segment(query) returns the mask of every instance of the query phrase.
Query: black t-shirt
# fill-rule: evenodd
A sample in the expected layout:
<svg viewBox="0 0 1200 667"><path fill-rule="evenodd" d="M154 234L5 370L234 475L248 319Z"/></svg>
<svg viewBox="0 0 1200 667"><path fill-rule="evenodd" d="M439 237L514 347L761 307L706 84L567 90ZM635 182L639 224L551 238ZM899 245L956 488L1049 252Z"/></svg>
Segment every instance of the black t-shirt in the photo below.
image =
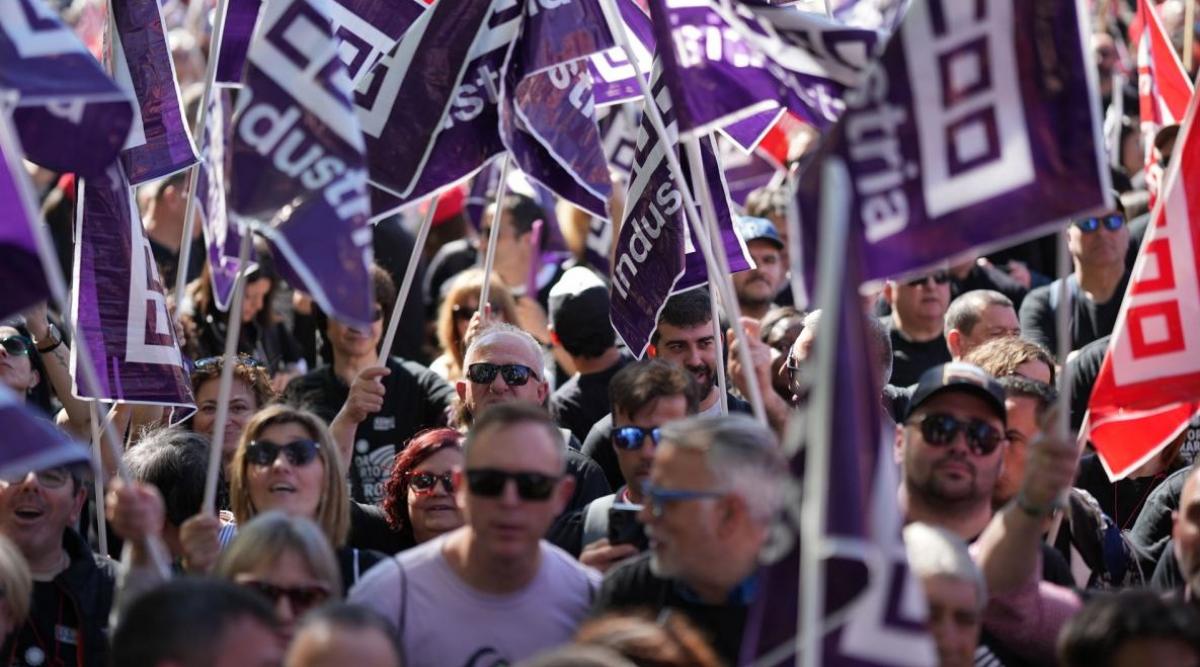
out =
<svg viewBox="0 0 1200 667"><path fill-rule="evenodd" d="M1112 333L1129 280L1128 269L1108 301L1098 304L1087 297L1079 287L1074 275L1067 277L1070 284L1070 299L1073 310L1070 319L1071 342L1070 349L1077 350L1089 343ZM1059 290L1057 282L1034 289L1026 297L1019 311L1022 337L1045 346L1053 354L1057 349L1056 308L1051 307L1052 299L1056 304L1059 297L1051 298L1052 291Z"/></svg>
<svg viewBox="0 0 1200 667"><path fill-rule="evenodd" d="M412 287L404 304L391 354L426 364L422 347L425 333L425 296L420 287L424 283L425 266L419 262ZM415 244L414 236L403 228L399 216L391 216L380 221L373 226L373 248L375 262L388 272L397 286L401 285Z"/></svg>
<svg viewBox="0 0 1200 667"><path fill-rule="evenodd" d="M604 579L593 605L593 615L639 609L646 610L655 615L668 608L682 612L698 629L727 664L737 664L749 605L732 601L722 605L711 605L700 602L687 594L680 584L654 576L650 569L650 554L642 554L616 566Z"/></svg>
<svg viewBox="0 0 1200 667"><path fill-rule="evenodd" d="M415 545L410 531L403 532L392 529L382 508L375 505L368 505L351 501L350 506L350 528L346 543L350 547L375 551L391 556Z"/></svg>
<svg viewBox="0 0 1200 667"><path fill-rule="evenodd" d="M347 594L356 582L372 567L382 561L389 558L383 554L377 551L355 548L347 546L337 549L335 553L337 558L343 586L343 596Z"/></svg>
<svg viewBox="0 0 1200 667"><path fill-rule="evenodd" d="M1146 560L1140 561L1144 571L1151 571L1164 553L1169 551L1168 545L1171 538L1173 523L1172 513L1178 510L1181 491L1192 468L1184 468L1171 474L1148 495L1142 509L1128 534L1128 538L1136 545Z"/></svg>
<svg viewBox="0 0 1200 667"><path fill-rule="evenodd" d="M386 364L392 373L382 378L386 393L383 410L369 416L357 427L350 471L352 497L359 502L375 504L382 500L385 484L391 473L394 458L412 436L424 429L445 425L448 409L455 397L454 390L440 376L417 363L393 357ZM285 389L284 401L309 409L328 422L333 420L348 397L349 388L334 372L332 366L325 366L293 380Z"/></svg>
<svg viewBox="0 0 1200 667"><path fill-rule="evenodd" d="M593 426L609 412L609 383L615 374L631 361L629 357L622 355L616 364L608 369L594 373L574 375L557 389L550 398L549 404L550 412L560 426L571 431L574 436L581 441L585 439Z"/></svg>
<svg viewBox="0 0 1200 667"><path fill-rule="evenodd" d="M612 493L612 488L605 478L605 474L597 463L577 450L578 444L576 440L572 446L568 446L566 453L566 471L575 478L575 489L572 497L560 517L567 515L585 506L595 499Z"/></svg>
<svg viewBox="0 0 1200 667"><path fill-rule="evenodd" d="M1080 460L1077 476L1076 486L1089 492L1098 502L1104 513L1110 517L1119 528L1126 530L1134 526L1146 501L1152 493L1167 477L1169 472L1147 477L1127 478L1114 482L1110 481L1097 455L1089 454L1083 456Z"/></svg>
<svg viewBox="0 0 1200 667"><path fill-rule="evenodd" d="M897 386L906 386L916 384L924 370L952 361L944 336L940 334L935 338L925 342L916 342L909 339L896 328L893 320L889 317L886 321L889 331L893 352L893 367L890 383Z"/></svg>

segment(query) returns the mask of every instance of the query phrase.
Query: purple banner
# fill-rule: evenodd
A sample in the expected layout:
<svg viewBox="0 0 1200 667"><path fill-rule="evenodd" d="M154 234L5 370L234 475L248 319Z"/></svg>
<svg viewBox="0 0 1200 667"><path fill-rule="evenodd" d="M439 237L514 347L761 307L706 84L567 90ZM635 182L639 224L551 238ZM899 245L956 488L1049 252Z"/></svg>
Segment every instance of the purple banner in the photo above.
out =
<svg viewBox="0 0 1200 667"><path fill-rule="evenodd" d="M328 315L352 325L369 326L372 318L370 204L367 187L365 147L352 104L352 89L331 28L325 0L278 0L265 6L258 35L249 53L244 87L238 97L227 164L229 203L238 220L268 238L276 252L282 274L294 285L309 293Z"/></svg>
<svg viewBox="0 0 1200 667"><path fill-rule="evenodd" d="M616 44L608 29L600 3L609 0L578 0L539 2L535 1L527 2L522 38L514 54L522 63L527 76L536 74L546 69L613 48Z"/></svg>
<svg viewBox="0 0 1200 667"><path fill-rule="evenodd" d="M635 70L623 51L617 47L593 55L589 60L589 70L593 83L593 92L596 106L602 106L640 99L641 93L635 77ZM652 26L649 18L635 0L613 0L617 8L632 50L637 58L640 70L644 74L650 71L655 50L655 43Z"/></svg>
<svg viewBox="0 0 1200 667"><path fill-rule="evenodd" d="M865 278L871 280L923 271L952 256L974 249L981 252L1054 229L1066 218L1106 205L1109 187L1095 93L1075 3L1039 3L1032 0L999 0L976 6L941 0L914 3L902 26L888 44L881 62L869 72L862 88L846 96L848 108L839 125L825 138L811 164L818 165L831 153L839 155L849 168L853 195L851 211L866 230ZM820 170L812 167L803 174L796 197L802 228L801 250L807 286L814 288Z"/></svg>
<svg viewBox="0 0 1200 667"><path fill-rule="evenodd" d="M39 257L33 226L41 223L31 185L21 163L22 153L14 132L5 114L0 110L0 283L7 287L0 292L0 318L4 318L48 298L49 290L43 267Z"/></svg>
<svg viewBox="0 0 1200 667"><path fill-rule="evenodd" d="M132 94L135 101L133 125L122 155L126 172L132 184L136 185L166 176L191 166L198 160L188 126L183 116L183 109L170 50L165 38L162 12L158 0L115 0L111 3L116 30L112 35L113 73L120 86Z"/></svg>
<svg viewBox="0 0 1200 667"><path fill-rule="evenodd" d="M340 53L353 85L357 86L384 54L388 52L429 6L418 0L335 0L329 5L334 34L341 42Z"/></svg>
<svg viewBox="0 0 1200 667"><path fill-rule="evenodd" d="M228 0L225 22L216 67L216 85L240 86L243 78L248 50L262 4L262 0Z"/></svg>
<svg viewBox="0 0 1200 667"><path fill-rule="evenodd" d="M585 245L585 262L601 276L609 276L611 268L609 258L611 251L613 226L611 221L607 219L593 216L590 220Z"/></svg>
<svg viewBox="0 0 1200 667"><path fill-rule="evenodd" d="M632 169L637 148L636 141L639 125L638 113L632 104L613 105L604 110L608 113L598 121L605 155L610 169L627 178Z"/></svg>
<svg viewBox="0 0 1200 667"><path fill-rule="evenodd" d="M719 143L724 176L729 189L730 199L740 207L744 207L749 194L755 190L766 186L776 180L782 184L785 172L776 168L773 164L754 153L746 154L729 142Z"/></svg>
<svg viewBox="0 0 1200 667"><path fill-rule="evenodd" d="M84 446L72 441L45 416L38 415L5 386L0 386L0 431L5 435L5 446L0 449L0 476L7 478L15 474L19 474L72 464L87 464L91 459L89 450Z"/></svg>
<svg viewBox="0 0 1200 667"><path fill-rule="evenodd" d="M224 177L224 166L229 146L230 107L227 92L215 88L209 102L208 119L201 143L202 162L198 167L197 206L204 235L215 304L221 312L227 311L231 302L233 290L240 266L239 253L242 234L239 227L230 223L228 218Z"/></svg>
<svg viewBox="0 0 1200 667"><path fill-rule="evenodd" d="M94 395L81 385L77 354L70 355L77 396L104 400L194 407L194 400L157 268L134 201L132 190L120 164L115 162L103 176L79 181L72 313L78 332L77 344L83 340L97 366L100 384Z"/></svg>
<svg viewBox="0 0 1200 667"><path fill-rule="evenodd" d="M777 108L757 113L742 120L733 122L720 128L722 134L738 145L744 152L748 153L754 150L784 113L787 111L781 108Z"/></svg>
<svg viewBox="0 0 1200 667"><path fill-rule="evenodd" d="M0 0L0 83L0 96L14 90L18 100L12 118L29 160L55 171L71 171L87 176L99 174L117 157L129 134L133 113L130 97L113 82L72 31L63 25L54 11L39 0Z"/></svg>
<svg viewBox="0 0 1200 667"><path fill-rule="evenodd" d="M721 165L710 137L700 139L704 178L711 197L722 246L727 257L731 274L747 270L754 265L747 249L735 230L730 203L729 192ZM690 239L686 251L686 272L675 285L674 292L684 291L708 282L708 270L697 237L698 230L689 229ZM689 187L699 203L700 195L693 179L689 178ZM669 179L669 173L664 160L663 169ZM689 169L686 160L681 160L685 170Z"/></svg>

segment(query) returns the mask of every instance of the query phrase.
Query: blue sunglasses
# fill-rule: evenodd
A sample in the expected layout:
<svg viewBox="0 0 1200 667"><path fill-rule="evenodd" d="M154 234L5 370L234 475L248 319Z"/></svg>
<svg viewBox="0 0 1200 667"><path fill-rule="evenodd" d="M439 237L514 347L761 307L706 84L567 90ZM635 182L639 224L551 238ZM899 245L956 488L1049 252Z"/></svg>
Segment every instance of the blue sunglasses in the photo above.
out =
<svg viewBox="0 0 1200 667"><path fill-rule="evenodd" d="M1106 230L1112 231L1116 231L1122 228L1126 222L1124 216L1116 214L1100 217L1094 217L1077 220L1073 224L1084 233L1091 233L1097 231L1102 224Z"/></svg>

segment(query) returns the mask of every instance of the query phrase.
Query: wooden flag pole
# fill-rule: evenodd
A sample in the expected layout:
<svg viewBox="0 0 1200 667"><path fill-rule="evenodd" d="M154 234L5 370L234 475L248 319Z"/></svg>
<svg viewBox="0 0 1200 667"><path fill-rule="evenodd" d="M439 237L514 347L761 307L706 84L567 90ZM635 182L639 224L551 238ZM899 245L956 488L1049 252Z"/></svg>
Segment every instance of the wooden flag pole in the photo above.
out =
<svg viewBox="0 0 1200 667"><path fill-rule="evenodd" d="M99 408L99 399L94 399L89 402L91 419L91 437L92 453L99 466L99 471L94 477L93 483L96 502L96 515L98 547L101 554L109 555L107 527L104 508L105 500L105 488L103 458L101 451L104 427Z"/></svg>
<svg viewBox="0 0 1200 667"><path fill-rule="evenodd" d="M1195 25L1195 16L1196 0L1185 0L1185 12L1183 36L1183 66L1190 79L1194 62L1193 52Z"/></svg>
<svg viewBox="0 0 1200 667"><path fill-rule="evenodd" d="M423 252L439 200L441 195L436 195L428 201L428 209L422 219L413 248L411 252L405 272L379 353L378 366L386 366L398 329L400 318L415 278L415 274Z"/></svg>
<svg viewBox="0 0 1200 667"><path fill-rule="evenodd" d="M479 313L485 312L486 305L489 304L491 278L494 266L495 252L503 214L502 209L507 177L511 159L510 154L506 152L502 162L494 199L496 211L492 218L484 264L484 272L479 301Z"/></svg>

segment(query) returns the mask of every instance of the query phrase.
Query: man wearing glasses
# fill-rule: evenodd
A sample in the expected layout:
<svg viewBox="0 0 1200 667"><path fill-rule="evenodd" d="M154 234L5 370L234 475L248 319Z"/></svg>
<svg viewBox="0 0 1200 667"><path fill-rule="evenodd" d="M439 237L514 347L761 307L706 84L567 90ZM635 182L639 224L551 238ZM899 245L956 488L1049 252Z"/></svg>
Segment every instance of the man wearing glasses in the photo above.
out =
<svg viewBox="0 0 1200 667"><path fill-rule="evenodd" d="M350 592L351 601L375 609L393 624L404 648L403 664L407 667L512 664L569 640L584 617L599 581L598 575L541 538L572 495L574 481L566 474L565 447L558 429L543 408L523 401L506 401L485 409L475 422L464 443L464 467L454 472L454 488L467 525L400 554L389 564L376 565Z"/></svg>
<svg viewBox="0 0 1200 667"><path fill-rule="evenodd" d="M714 648L728 664L736 664L749 605L757 594L756 568L772 522L783 501L787 468L772 432L763 425L744 415L698 416L664 425L643 495L644 506L640 517L650 538L650 552L622 563L607 574L593 607L594 614L642 608L677 611L684 614L714 642Z"/></svg>
<svg viewBox="0 0 1200 667"><path fill-rule="evenodd" d="M943 270L904 282L886 281L882 295L892 309L888 321L893 352L892 383L897 386L907 386L915 383L925 370L952 360L944 334L944 317L950 302L951 287L949 274Z"/></svg>

